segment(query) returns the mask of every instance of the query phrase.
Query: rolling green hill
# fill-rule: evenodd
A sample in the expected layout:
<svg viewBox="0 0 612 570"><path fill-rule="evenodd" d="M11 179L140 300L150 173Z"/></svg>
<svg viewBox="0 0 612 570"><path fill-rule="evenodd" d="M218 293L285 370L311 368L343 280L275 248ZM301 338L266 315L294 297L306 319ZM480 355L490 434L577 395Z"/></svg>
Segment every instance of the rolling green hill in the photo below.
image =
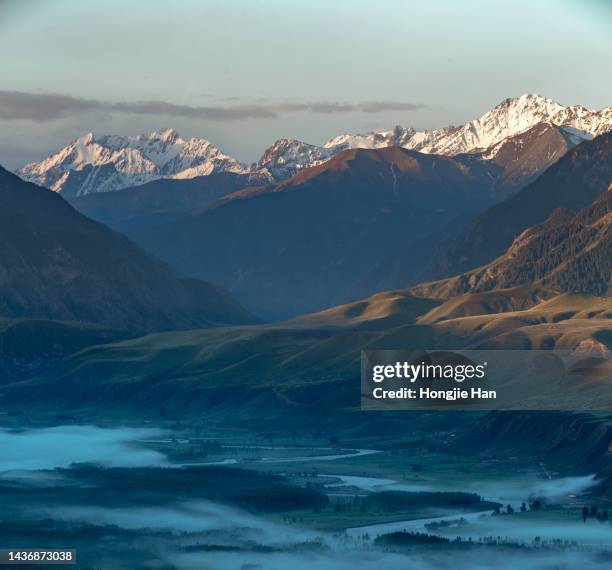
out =
<svg viewBox="0 0 612 570"><path fill-rule="evenodd" d="M89 348L67 358L57 370L3 389L2 395L11 400L26 398L34 405L38 402L63 408L127 409L148 414L164 409L187 415L206 412L207 416L251 422L278 417L310 417L312 421L328 414L349 412L359 407L360 351L367 348L426 349L494 348L571 349L580 346L612 348L612 299L585 295L544 295L550 298L525 309L500 312L512 299L536 299L537 293L524 291L499 291L497 305L490 299L484 304L481 296L472 302L464 295L459 314L456 304L425 301L414 297L407 291L394 292L281 324L160 333Z"/></svg>

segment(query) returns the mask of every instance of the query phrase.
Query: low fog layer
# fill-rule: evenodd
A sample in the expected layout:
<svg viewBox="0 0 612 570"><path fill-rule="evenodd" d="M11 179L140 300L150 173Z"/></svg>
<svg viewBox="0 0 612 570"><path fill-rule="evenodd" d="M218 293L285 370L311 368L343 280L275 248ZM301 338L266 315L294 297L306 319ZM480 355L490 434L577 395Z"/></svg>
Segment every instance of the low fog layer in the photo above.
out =
<svg viewBox="0 0 612 570"><path fill-rule="evenodd" d="M424 555L416 554L404 555L373 550L367 551L350 548L343 549L322 554L276 553L277 554L238 553L180 554L169 559L180 570L200 570L204 568L215 570L285 570L289 568L293 570L378 570L462 570L489 570L493 568L500 570L554 570L580 568L609 568L610 561L586 552L516 552L470 552L462 553L452 552Z"/></svg>
<svg viewBox="0 0 612 570"><path fill-rule="evenodd" d="M326 533L304 528L210 501L173 502L163 504L111 507L87 504L39 505L29 513L35 520L50 518L60 521L112 526L134 532L155 544L158 536L164 536L159 555L179 570L199 570L205 567L213 570L278 569L365 570L394 569L431 570L487 570L493 566L502 570L520 567L527 570L570 568L608 568L611 558L600 548L612 544L612 526L590 519L585 523L574 515L558 519L491 516L491 511L461 515L468 522L461 526L431 530L424 527L429 518L349 529L346 533ZM126 467L149 466L166 468L172 465L163 454L143 447L143 442L166 436L161 431L145 429L106 429L89 426L69 426L25 431L0 431L0 445L3 451L1 479L18 478L32 486L60 486L67 483L67 474L42 471L84 462ZM594 482L592 476L569 477L552 480L535 479L473 482L467 485L459 480L416 485L383 478L337 475L339 481L329 484L329 492L342 485L356 488L363 492L390 490L470 490L488 498L516 505L530 496L562 500L588 489ZM441 549L416 549L407 554L398 554L373 546L371 540L380 534L403 529L455 538L500 537L530 545L537 536L545 540L562 539L577 542L577 548L568 550L540 549L514 550L490 546L471 550ZM190 552L185 548L216 544L217 549ZM446 516L435 519L454 520L458 516Z"/></svg>
<svg viewBox="0 0 612 570"><path fill-rule="evenodd" d="M305 529L290 528L284 525L270 522L263 518L235 508L206 501L198 501L193 503L179 503L156 507L140 507L106 508L89 506L77 507L68 507L61 510L46 511L42 508L39 514L49 516L59 520L68 520L78 522L88 522L95 521L99 524L114 525L128 529L136 529L167 530L178 533L202 533L212 531L220 531L239 534L241 540L251 540L268 545L279 545L316 539L319 533Z"/></svg>
<svg viewBox="0 0 612 570"><path fill-rule="evenodd" d="M158 436L161 431L150 429L106 429L93 426L62 426L24 431L0 430L0 448L2 452L1 470L6 471L39 470L66 467L74 463L94 463L116 467L159 466L166 464L165 456L155 451L136 446L132 443L141 438Z"/></svg>

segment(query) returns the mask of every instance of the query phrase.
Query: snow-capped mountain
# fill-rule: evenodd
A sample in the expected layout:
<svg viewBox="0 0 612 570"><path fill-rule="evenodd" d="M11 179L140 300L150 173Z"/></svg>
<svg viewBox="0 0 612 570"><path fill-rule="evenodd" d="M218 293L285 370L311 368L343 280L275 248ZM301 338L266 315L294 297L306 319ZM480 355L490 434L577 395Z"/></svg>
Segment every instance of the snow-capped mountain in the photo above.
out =
<svg viewBox="0 0 612 570"><path fill-rule="evenodd" d="M450 127L429 131L419 131L398 126L394 130L353 135L344 134L329 140L323 147L333 149L358 148L378 148L383 146L396 145L426 153L446 155L453 155L487 149L507 138L521 133L540 123L546 122L574 130L575 135L584 140L612 129L612 106L598 111L592 111L580 106L571 106L565 107L553 100L536 94L527 94L517 98L506 99L479 118L458 127Z"/></svg>
<svg viewBox="0 0 612 570"><path fill-rule="evenodd" d="M271 146L267 148L261 158L253 167L255 170L269 173L274 180L281 180L287 178L304 168L324 162L336 154L335 149L330 149L306 143L293 139L279 139Z"/></svg>
<svg viewBox="0 0 612 570"><path fill-rule="evenodd" d="M26 165L17 172L22 178L50 188L69 197L80 196L96 192L107 192L141 184L160 178L190 178L220 172L248 173L249 169L231 157L223 153L206 140L197 138L183 139L173 128L130 137L112 135L96 137L91 132L77 139L53 155L39 162Z"/></svg>
<svg viewBox="0 0 612 570"><path fill-rule="evenodd" d="M132 137L114 136L97 137L89 133L77 139L47 159L24 166L17 172L22 178L50 188L69 197L121 189L161 178L191 178L221 172L231 172L251 175L253 185L286 179L302 169L325 162L341 151L350 148L376 148L398 146L426 153L451 156L464 153L479 153L484 158L493 159L504 141L528 131L537 125L548 124L561 128L568 141L573 145L608 131L612 130L612 106L594 112L581 106L564 106L549 98L534 94L527 94L520 97L506 99L479 118L457 127L418 131L409 127L396 126L393 130L358 134L343 134L331 139L321 146L309 144L295 139L279 139L265 151L260 160L250 167L223 153L206 140L198 138L182 139L173 128Z"/></svg>
<svg viewBox="0 0 612 570"><path fill-rule="evenodd" d="M450 127L428 131L418 131L410 127L396 126L393 130L355 134L343 134L329 140L321 147L294 140L281 139L266 150L257 167L266 168L276 180L284 178L306 167L319 164L341 151L350 148L380 148L390 146L398 146L426 153L451 156L463 153L486 152L486 158L493 158L503 141L527 131L536 125L546 123L561 127L571 142L575 144L612 129L612 106L598 111L592 111L580 106L564 106L549 98L534 94L527 94L517 98L506 99L479 118L457 127Z"/></svg>

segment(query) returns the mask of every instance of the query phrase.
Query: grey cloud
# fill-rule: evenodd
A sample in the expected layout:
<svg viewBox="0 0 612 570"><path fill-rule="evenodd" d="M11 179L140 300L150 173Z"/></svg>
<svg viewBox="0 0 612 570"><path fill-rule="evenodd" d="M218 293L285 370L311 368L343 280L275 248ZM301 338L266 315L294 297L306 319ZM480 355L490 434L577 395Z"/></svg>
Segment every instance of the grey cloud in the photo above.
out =
<svg viewBox="0 0 612 570"><path fill-rule="evenodd" d="M0 91L0 118L7 120L16 119L26 119L38 122L42 122L56 119L71 113L80 113L97 110L102 106L99 102L65 95L54 94L29 93L13 91Z"/></svg>
<svg viewBox="0 0 612 570"><path fill-rule="evenodd" d="M190 118L196 118L220 121L226 121L253 118L271 118L278 115L274 110L258 105L216 106L198 106L178 105L161 101L138 101L136 102L102 103L103 108L107 110L135 114L159 114Z"/></svg>
<svg viewBox="0 0 612 570"><path fill-rule="evenodd" d="M373 113L389 111L409 111L426 107L421 104L393 101L369 101L352 103L344 102L317 101L305 102L284 101L229 105L223 106L199 106L179 105L162 101L108 102L59 94L31 93L12 91L0 91L0 118L7 120L23 119L38 122L52 121L74 114L80 114L97 111L118 112L127 114L162 115L219 121L229 121L249 119L266 119L278 117L283 114L299 112L325 114L358 112Z"/></svg>
<svg viewBox="0 0 612 570"><path fill-rule="evenodd" d="M373 113L389 111L411 111L421 109L426 107L426 105L422 104L404 102L390 101L367 101L359 104L359 109L364 112L369 113Z"/></svg>

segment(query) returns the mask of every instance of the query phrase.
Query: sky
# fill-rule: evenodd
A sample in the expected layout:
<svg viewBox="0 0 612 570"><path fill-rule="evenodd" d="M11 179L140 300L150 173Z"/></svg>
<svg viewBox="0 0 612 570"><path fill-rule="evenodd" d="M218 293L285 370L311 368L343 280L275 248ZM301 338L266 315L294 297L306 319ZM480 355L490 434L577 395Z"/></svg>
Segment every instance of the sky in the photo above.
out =
<svg viewBox="0 0 612 570"><path fill-rule="evenodd" d="M295 138L318 145L339 133L389 129L398 124L420 128L438 128L474 119L505 98L538 92L566 105L578 103L595 110L612 104L612 0L376 0L173 0L0 0L0 164L12 168L48 155L84 133L130 135L173 126L181 135L202 137L242 161L253 162L278 138Z"/></svg>

